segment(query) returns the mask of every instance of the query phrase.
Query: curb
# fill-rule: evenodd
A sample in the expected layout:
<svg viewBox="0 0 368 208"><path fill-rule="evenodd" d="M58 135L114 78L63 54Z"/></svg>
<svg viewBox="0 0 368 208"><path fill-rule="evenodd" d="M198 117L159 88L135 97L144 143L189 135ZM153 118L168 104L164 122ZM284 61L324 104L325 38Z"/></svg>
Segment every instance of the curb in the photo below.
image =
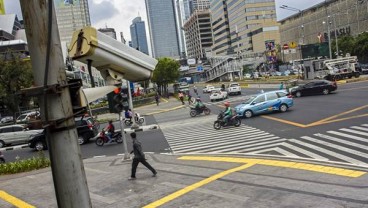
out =
<svg viewBox="0 0 368 208"><path fill-rule="evenodd" d="M29 147L28 144L24 144L26 145L12 147L2 148L0 148L0 151L7 151L21 149Z"/></svg>
<svg viewBox="0 0 368 208"><path fill-rule="evenodd" d="M124 129L124 132L125 134L135 132L145 131L154 130L158 130L159 128L160 127L156 124L152 124L152 125L141 126L138 128L136 128Z"/></svg>
<svg viewBox="0 0 368 208"><path fill-rule="evenodd" d="M152 115L162 113L171 111L186 107L186 105L179 105L181 106L177 106L173 108L162 110L154 112L143 114L141 114L145 116Z"/></svg>

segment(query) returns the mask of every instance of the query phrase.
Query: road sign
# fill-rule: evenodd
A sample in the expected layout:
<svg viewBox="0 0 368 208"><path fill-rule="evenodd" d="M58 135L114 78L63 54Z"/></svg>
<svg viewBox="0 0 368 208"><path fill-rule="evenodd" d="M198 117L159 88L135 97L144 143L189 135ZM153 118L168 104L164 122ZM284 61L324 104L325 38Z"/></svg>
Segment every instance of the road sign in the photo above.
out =
<svg viewBox="0 0 368 208"><path fill-rule="evenodd" d="M290 53L295 54L296 53L296 49L290 49Z"/></svg>
<svg viewBox="0 0 368 208"><path fill-rule="evenodd" d="M289 49L289 45L288 44L284 44L283 47L284 51L285 50Z"/></svg>
<svg viewBox="0 0 368 208"><path fill-rule="evenodd" d="M289 45L290 47L291 48L296 48L297 47L297 43L293 41L292 42L291 41Z"/></svg>
<svg viewBox="0 0 368 208"><path fill-rule="evenodd" d="M197 66L197 71L203 71L203 67L200 65Z"/></svg>
<svg viewBox="0 0 368 208"><path fill-rule="evenodd" d="M283 50L284 55L285 54L289 54L290 50L288 48L287 50Z"/></svg>

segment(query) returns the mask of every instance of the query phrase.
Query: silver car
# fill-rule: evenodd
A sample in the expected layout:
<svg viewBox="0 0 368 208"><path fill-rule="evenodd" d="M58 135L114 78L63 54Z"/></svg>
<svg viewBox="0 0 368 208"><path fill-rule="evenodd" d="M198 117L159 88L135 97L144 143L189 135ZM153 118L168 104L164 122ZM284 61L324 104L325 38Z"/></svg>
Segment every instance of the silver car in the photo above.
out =
<svg viewBox="0 0 368 208"><path fill-rule="evenodd" d="M8 125L10 126L6 126L0 127L0 148L2 148L5 146L21 144L26 144L31 136L42 132L43 130L42 129L38 130L29 130L22 125Z"/></svg>

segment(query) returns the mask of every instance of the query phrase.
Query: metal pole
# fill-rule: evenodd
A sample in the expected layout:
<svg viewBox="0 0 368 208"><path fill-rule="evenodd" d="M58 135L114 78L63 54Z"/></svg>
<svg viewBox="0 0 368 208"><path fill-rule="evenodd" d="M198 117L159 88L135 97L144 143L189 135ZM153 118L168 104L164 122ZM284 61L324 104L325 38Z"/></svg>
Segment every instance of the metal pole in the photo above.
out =
<svg viewBox="0 0 368 208"><path fill-rule="evenodd" d="M92 68L91 70L92 66L92 60L88 59L87 60L87 64L88 72L90 77L91 83L91 87L94 88L95 86L94 78L92 74Z"/></svg>
<svg viewBox="0 0 368 208"><path fill-rule="evenodd" d="M339 55L338 40L337 32L336 29L337 31L336 24L336 14L334 19L333 17L334 21L334 27L335 37L336 51L336 57L340 56Z"/></svg>
<svg viewBox="0 0 368 208"><path fill-rule="evenodd" d="M133 115L132 118L133 116L132 120L133 124L132 123L132 128L136 128L140 127L136 124L135 117L135 112L134 110L132 98L130 85L130 81L127 81L128 92L129 100L129 105Z"/></svg>
<svg viewBox="0 0 368 208"><path fill-rule="evenodd" d="M61 88L59 95L47 95L44 99L40 99L41 105L41 114L44 121L56 121L62 119L66 119L60 125L57 121L54 127L59 130L53 131L49 128L47 128L48 145L51 162L51 167L55 191L58 207L63 208L85 208L92 207L84 168L81 155L80 147L77 141L77 135L69 91L68 88ZM64 62L61 47L57 21L54 8L52 4L53 0L21 0L20 3L24 20L29 49L33 68L34 80L36 86L54 85L57 84L63 85L67 82ZM45 28L51 28L50 34ZM44 38L50 36L49 42ZM45 72L45 64L49 66ZM53 20L48 24L51 17Z"/></svg>
<svg viewBox="0 0 368 208"><path fill-rule="evenodd" d="M122 116L122 112L119 112L119 120L121 131L122 139L123 139L124 155L123 160L128 160L130 159L127 147L127 142L124 129L123 121Z"/></svg>

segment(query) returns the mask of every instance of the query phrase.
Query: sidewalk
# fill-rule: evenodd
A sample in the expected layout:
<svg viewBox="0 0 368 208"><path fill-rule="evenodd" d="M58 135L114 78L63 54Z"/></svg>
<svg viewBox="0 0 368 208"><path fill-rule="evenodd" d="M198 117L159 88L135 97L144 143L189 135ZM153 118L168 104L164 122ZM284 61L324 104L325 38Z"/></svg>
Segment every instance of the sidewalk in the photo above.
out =
<svg viewBox="0 0 368 208"><path fill-rule="evenodd" d="M120 207L187 207L213 208L234 207L297 207L301 208L308 207L340 207L344 205L348 207L367 207L367 189L365 185L368 178L366 172L352 170L298 162L280 161L265 159L255 159L234 157L186 156L182 157L170 155L147 154L147 160L158 172L157 177L152 177L152 173L140 164L137 170L137 180L131 181L127 180L130 175L131 161L122 161L122 156L115 156L84 159L84 166L93 207L103 207L107 208ZM21 207L33 207L42 208L57 207L51 171L47 169L7 176L0 176L0 207L4 208Z"/></svg>
<svg viewBox="0 0 368 208"><path fill-rule="evenodd" d="M173 110L178 109L185 107L185 105L183 105L175 98L172 97L168 99L162 98L161 98L158 106L155 104L151 104L134 108L134 111L139 113L143 116L156 114ZM107 114L102 114L98 115L98 119L107 120L117 120L119 119L118 114L114 113L105 113Z"/></svg>

